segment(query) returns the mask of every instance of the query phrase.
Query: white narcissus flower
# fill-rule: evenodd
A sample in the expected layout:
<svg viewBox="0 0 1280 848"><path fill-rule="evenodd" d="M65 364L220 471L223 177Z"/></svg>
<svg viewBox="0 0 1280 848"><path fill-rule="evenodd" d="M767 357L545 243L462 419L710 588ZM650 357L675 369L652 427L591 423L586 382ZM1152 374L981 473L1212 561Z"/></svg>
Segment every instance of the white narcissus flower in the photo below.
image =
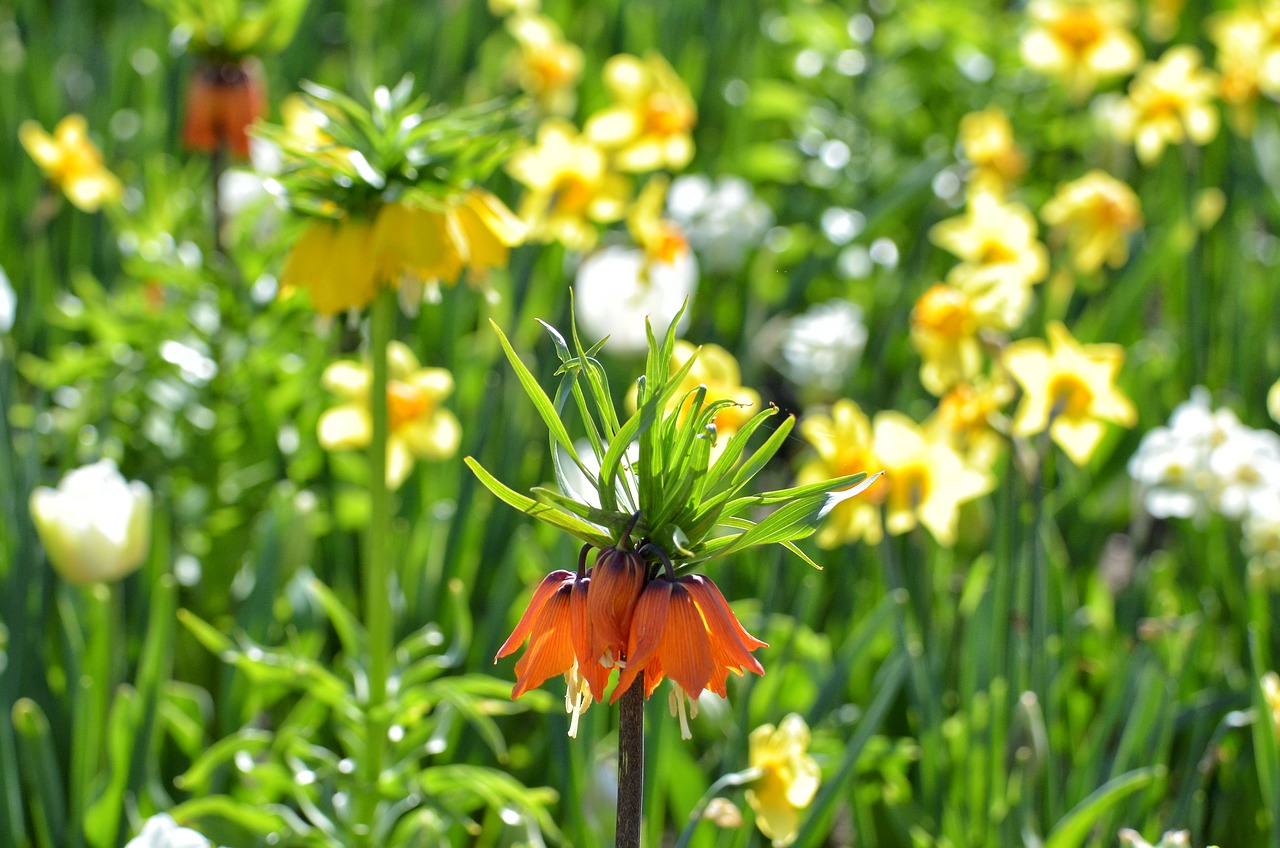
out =
<svg viewBox="0 0 1280 848"><path fill-rule="evenodd" d="M170 815L161 812L147 820L139 834L126 844L125 848L212 848L211 841L194 830L179 826Z"/></svg>
<svg viewBox="0 0 1280 848"><path fill-rule="evenodd" d="M689 251L678 252L671 262L649 261L646 274L646 256L641 249L616 246L602 249L585 259L578 270L574 294L578 320L587 337L593 341L607 335L611 337L604 350L622 354L642 353L647 347L645 319L649 320L655 335L661 338L682 306L695 293L698 277L697 262ZM687 310L676 327L678 335L688 324Z"/></svg>
<svg viewBox="0 0 1280 848"><path fill-rule="evenodd" d="M839 389L847 376L856 366L862 354L868 336L860 306L838 299L813 306L788 321L781 345L779 368L786 376L799 385L833 392Z"/></svg>
<svg viewBox="0 0 1280 848"><path fill-rule="evenodd" d="M150 489L141 482L124 480L112 460L103 460L67 473L56 488L38 487L31 493L30 508L33 521L52 565L64 579L79 585L118 580L137 570L149 548L152 502Z"/></svg>
<svg viewBox="0 0 1280 848"><path fill-rule="evenodd" d="M747 254L760 240L773 223L774 216L769 206L753 194L750 184L738 176L725 176L713 181L702 175L686 175L672 182L667 199L667 213L678 225L709 271L731 273L738 270Z"/></svg>

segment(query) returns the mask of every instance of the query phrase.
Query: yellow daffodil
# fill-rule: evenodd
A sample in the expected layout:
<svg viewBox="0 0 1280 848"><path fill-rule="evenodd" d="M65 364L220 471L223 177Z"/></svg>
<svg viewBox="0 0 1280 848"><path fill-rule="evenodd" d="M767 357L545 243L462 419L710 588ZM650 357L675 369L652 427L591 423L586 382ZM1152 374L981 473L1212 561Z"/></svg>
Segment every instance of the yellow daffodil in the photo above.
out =
<svg viewBox="0 0 1280 848"><path fill-rule="evenodd" d="M688 243L679 227L669 220L662 217L669 181L665 176L655 176L650 179L628 212L627 217L628 230L636 242L644 251L648 261L670 264L679 256L688 251Z"/></svg>
<svg viewBox="0 0 1280 848"><path fill-rule="evenodd" d="M919 524L925 526L940 545L949 547L956 542L959 506L993 490L995 481L990 472L971 467L942 435L925 429L904 415L894 411L882 411L875 416L873 423L873 439L877 455L886 471L885 524L889 533L896 535L908 532Z"/></svg>
<svg viewBox="0 0 1280 848"><path fill-rule="evenodd" d="M635 172L661 169L678 170L688 164L693 154L692 129L696 122L696 107L687 87L668 63L660 55L652 54L643 59L622 53L609 59L604 68L605 85L616 104L590 117L585 127L586 138L611 152L617 167L624 171Z"/></svg>
<svg viewBox="0 0 1280 848"><path fill-rule="evenodd" d="M792 844L798 835L801 811L811 803L821 783L821 773L817 763L808 753L810 738L809 728L800 716L794 713L785 717L777 728L768 723L753 730L749 737L749 766L761 772L746 792L746 798L755 813L757 827L778 848Z"/></svg>
<svg viewBox="0 0 1280 848"><path fill-rule="evenodd" d="M1104 262L1115 269L1121 267L1128 259L1128 236L1142 225L1142 216L1138 197L1127 184L1099 170L1093 170L1080 179L1060 185L1052 199L1043 207L1041 214L1044 221L1064 233L1070 249L1073 263L1078 270L1089 274L1098 270Z"/></svg>
<svg viewBox="0 0 1280 848"><path fill-rule="evenodd" d="M600 148L580 135L568 122L549 118L538 127L537 146L515 153L506 164L511 176L529 188L520 206L521 219L529 226L531 238L544 241L558 241L573 250L586 251L594 247L598 238L597 224L617 221L623 217L630 188L626 178L609 170L607 160Z"/></svg>
<svg viewBox="0 0 1280 848"><path fill-rule="evenodd" d="M954 385L939 401L939 405L927 424L945 435L965 460L974 468L991 468L1004 445L1007 426L1001 411L1012 400L1013 388L1006 380L979 379Z"/></svg>
<svg viewBox="0 0 1280 848"><path fill-rule="evenodd" d="M965 158L976 168L971 180L973 184L980 184L998 193L1003 191L1006 184L1016 181L1026 169L1026 158L1015 143L1011 125L1006 114L996 106L983 111L966 114L961 120L959 130L960 142Z"/></svg>
<svg viewBox="0 0 1280 848"><path fill-rule="evenodd" d="M1136 422L1136 411L1131 401L1113 384L1124 359L1123 348L1112 344L1080 345L1061 323L1053 322L1048 327L1048 343L1038 339L1024 339L1011 343L1004 352L1003 365L1022 388L1023 394L1012 424L1013 435L1027 437L1048 429L1051 437L1077 466L1088 462L1105 433L1105 421L1129 427Z"/></svg>
<svg viewBox="0 0 1280 848"><path fill-rule="evenodd" d="M338 221L318 219L309 223L289 252L281 276L281 297L306 288L316 311L327 316L369 304L380 285L398 286L406 277L427 283L454 284L465 267L473 284L482 284L489 269L506 265L510 247L520 243L526 228L496 197L480 189L470 189L451 204L435 208L400 202L385 204L372 222L349 217Z"/></svg>
<svg viewBox="0 0 1280 848"><path fill-rule="evenodd" d="M456 452L460 439L460 427L457 417L439 404L453 391L453 378L446 369L422 368L411 350L401 342L391 342L387 349L388 369L388 433L386 483L389 488L396 489L403 483L412 469L415 459L436 460L448 458ZM372 431L370 404L371 369L368 365L338 360L324 371L323 382L326 388L344 400L342 404L327 411L321 416L318 426L319 442L328 450L351 450L367 447Z"/></svg>
<svg viewBox="0 0 1280 848"><path fill-rule="evenodd" d="M700 349L685 340L677 340L672 356L671 370L680 369L691 356L697 355L696 362L674 396L679 402L689 392L701 385L707 388L704 404L728 398L736 403L717 413L714 420L717 432L717 447L723 447L729 437L734 433L750 418L760 411L760 396L756 391L741 385L741 374L737 360L726 349L714 344L703 344Z"/></svg>
<svg viewBox="0 0 1280 848"><path fill-rule="evenodd" d="M23 121L18 130L20 142L48 179L61 190L74 205L85 212L94 212L105 204L118 202L124 189L118 178L106 168L101 153L88 137L87 124L83 116L74 113L60 120L52 136L33 120Z"/></svg>
<svg viewBox="0 0 1280 848"><path fill-rule="evenodd" d="M1093 91L1099 80L1124 75L1136 68L1142 59L1142 48L1128 27L1133 17L1133 4L1127 0L1032 0L1026 10L1034 23L1022 39L1022 55L1028 67L1060 80L1074 99L1080 100Z"/></svg>
<svg viewBox="0 0 1280 848"><path fill-rule="evenodd" d="M1034 216L1024 205L1003 199L990 190L979 188L970 193L965 214L937 223L928 234L934 243L964 260L949 273L947 282L962 291L969 299L977 326L1010 331L1020 324L1030 299L1030 287L1045 277L1048 268L1047 250L1036 238L1037 226Z"/></svg>
<svg viewBox="0 0 1280 848"><path fill-rule="evenodd" d="M1116 128L1122 141L1133 141L1139 161L1149 165L1155 162L1168 144L1180 144L1187 139L1198 145L1205 145L1216 136L1220 119L1212 100L1218 93L1218 77L1213 71L1203 68L1201 52L1193 47L1184 45L1169 49L1160 60L1143 67L1129 87L1129 95L1120 106Z"/></svg>
<svg viewBox="0 0 1280 848"><path fill-rule="evenodd" d="M551 19L539 14L520 14L507 19L507 28L519 46L516 74L521 88L535 99L545 111L556 114L566 114L573 111L575 100L573 90L580 78L583 66L583 55L581 49L564 39L560 29Z"/></svg>
<svg viewBox="0 0 1280 848"><path fill-rule="evenodd" d="M1271 95L1280 94L1280 24L1280 3L1270 2L1264 8L1245 6L1211 16L1205 26L1217 52L1217 64L1220 74L1220 95L1230 110L1229 115L1234 128L1243 134L1251 134L1255 120L1255 105L1261 92Z"/></svg>
<svg viewBox="0 0 1280 848"><path fill-rule="evenodd" d="M1280 424L1280 378L1272 386L1269 391L1267 397L1267 406L1269 414L1274 421Z"/></svg>
<svg viewBox="0 0 1280 848"><path fill-rule="evenodd" d="M797 476L797 485L806 485L861 472L874 474L883 468L873 452L871 424L858 405L851 400L841 399L834 403L829 414L807 415L800 423L800 432L817 452L817 456L802 465ZM871 544L878 543L882 537L879 503L885 490L883 482L874 485L862 496L842 501L834 507L815 538L821 548L830 548L864 539Z"/></svg>
<svg viewBox="0 0 1280 848"><path fill-rule="evenodd" d="M940 396L955 384L973 378L982 366L982 350L977 334L978 329L970 299L960 289L939 283L927 290L916 303L911 315L911 340L922 359L920 378L923 385L932 394Z"/></svg>

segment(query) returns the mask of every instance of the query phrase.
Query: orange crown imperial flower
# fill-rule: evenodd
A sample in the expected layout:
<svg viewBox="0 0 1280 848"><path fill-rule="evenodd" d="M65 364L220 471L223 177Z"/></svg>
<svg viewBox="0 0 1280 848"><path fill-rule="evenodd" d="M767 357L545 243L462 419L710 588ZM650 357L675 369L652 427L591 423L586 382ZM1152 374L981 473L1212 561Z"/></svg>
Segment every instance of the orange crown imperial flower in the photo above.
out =
<svg viewBox="0 0 1280 848"><path fill-rule="evenodd" d="M580 714L590 705L592 695L579 662L588 655L586 607L590 578L587 574L558 570L547 575L535 590L529 604L512 633L496 653L495 661L514 652L527 638L530 644L515 665L517 680L511 696L517 698L556 675L563 674L567 682L566 711L572 715L569 735L575 737Z"/></svg>
<svg viewBox="0 0 1280 848"><path fill-rule="evenodd" d="M197 70L188 87L186 119L183 130L183 143L187 148L212 154L224 146L241 159L249 157L249 129L266 111L266 94L258 61L250 58L231 62L204 64Z"/></svg>
<svg viewBox="0 0 1280 848"><path fill-rule="evenodd" d="M678 578L669 573L649 582L636 605L626 651L627 661L611 700L615 702L629 689L640 673L644 673L644 695L648 698L666 676L675 683L671 698L672 713L680 717L682 738L691 738L686 716L686 700L693 717L697 714L697 698L705 689L725 697L728 672L741 676L747 670L763 676L764 668L750 652L768 645L746 632L713 582L702 575L689 575Z"/></svg>
<svg viewBox="0 0 1280 848"><path fill-rule="evenodd" d="M594 698L600 701L611 670L614 666L622 667L632 623L633 613L644 586L647 568L644 558L640 553L615 545L600 550L593 568L593 587L587 597L587 609L589 637L588 676Z"/></svg>

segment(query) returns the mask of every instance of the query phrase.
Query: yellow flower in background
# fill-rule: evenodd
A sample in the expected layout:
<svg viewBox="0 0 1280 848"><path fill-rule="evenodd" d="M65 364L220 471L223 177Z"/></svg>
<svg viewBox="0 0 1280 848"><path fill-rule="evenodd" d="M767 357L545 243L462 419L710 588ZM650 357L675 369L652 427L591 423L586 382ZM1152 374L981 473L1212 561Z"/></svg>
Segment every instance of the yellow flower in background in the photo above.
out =
<svg viewBox="0 0 1280 848"><path fill-rule="evenodd" d="M889 534L898 535L908 532L921 523L941 546L949 547L956 542L959 506L993 490L996 481L990 472L971 467L950 444L946 438L922 427L903 414L893 411L876 413L873 423L873 439L876 451L886 473L885 524Z"/></svg>
<svg viewBox="0 0 1280 848"><path fill-rule="evenodd" d="M749 737L749 767L760 770L760 776L752 782L745 797L755 813L757 826L776 848L793 844L798 834L800 820L799 813L811 803L821 783L821 773L818 764L808 753L810 734L808 726L800 716L794 713L786 716L776 728L768 723L753 730Z"/></svg>
<svg viewBox="0 0 1280 848"><path fill-rule="evenodd" d="M615 104L595 114L587 121L584 131L588 139L611 153L616 167L624 171L635 172L661 169L678 170L688 164L693 155L692 129L696 122L696 107L687 87L663 57L653 53L643 59L622 53L609 59L604 68L604 82Z"/></svg>
<svg viewBox="0 0 1280 848"><path fill-rule="evenodd" d="M1046 276L1048 265L1047 249L1036 239L1037 227L1035 217L1024 205L1003 199L991 190L978 188L970 193L965 214L938 223L930 230L929 237L936 244L964 260L949 273L947 282L960 290L969 298L977 326L1007 331L1015 328L1021 323L1030 300L1030 287Z"/></svg>
<svg viewBox="0 0 1280 848"><path fill-rule="evenodd" d="M882 467L873 450L871 423L859 406L851 400L841 399L834 403L829 414L806 415L800 424L800 433L816 450L817 456L802 465L797 475L797 485L806 485L862 472L873 475ZM878 483L862 496L842 501L834 507L815 537L821 548L830 548L864 539L873 545L882 539L879 500L884 491L884 483Z"/></svg>
<svg viewBox="0 0 1280 848"><path fill-rule="evenodd" d="M1138 66L1143 56L1141 45L1129 29L1134 11L1132 3L1122 0L1032 0L1026 10L1034 23L1022 39L1022 57L1029 67L1044 74L1059 79L1073 98L1079 100L1091 93L1101 79L1125 75Z"/></svg>
<svg viewBox="0 0 1280 848"><path fill-rule="evenodd" d="M1012 400L1013 388L1006 380L980 378L958 384L940 398L938 408L925 425L943 434L971 466L979 468L992 468L1005 443L1003 432L1008 429L1001 410Z"/></svg>
<svg viewBox="0 0 1280 848"><path fill-rule="evenodd" d="M581 76L583 65L583 53L578 46L565 40L560 29L553 20L539 14L519 14L508 19L507 28L520 47L516 70L520 88L536 99L544 110L558 114L566 114L574 110L575 100L572 89L576 86Z"/></svg>
<svg viewBox="0 0 1280 848"><path fill-rule="evenodd" d="M1071 252L1073 263L1078 270L1088 273L1098 270L1104 262L1112 268L1122 267L1128 258L1128 236L1140 228L1143 220L1138 197L1127 184L1099 170L1094 170L1079 179L1060 185L1054 196L1040 211L1044 221L1064 233Z"/></svg>
<svg viewBox="0 0 1280 848"><path fill-rule="evenodd" d="M1167 42L1177 34L1179 23L1186 4L1186 0L1149 0L1146 7L1145 29L1147 33L1155 42Z"/></svg>
<svg viewBox="0 0 1280 848"><path fill-rule="evenodd" d="M1169 49L1159 61L1145 65L1130 85L1128 97L1119 108L1117 128L1121 140L1134 143L1138 159L1146 165L1154 164L1168 144L1182 144L1186 139L1198 145L1208 144L1218 133L1219 117L1213 102L1218 93L1218 78L1214 72L1202 67L1202 55L1196 48L1184 45Z"/></svg>
<svg viewBox="0 0 1280 848"><path fill-rule="evenodd" d="M492 14L500 17L512 14L529 14L536 13L540 7L540 0L488 0L488 5Z"/></svg>
<svg viewBox="0 0 1280 848"><path fill-rule="evenodd" d="M696 354L697 360L674 395L676 402L682 401L687 393L701 385L707 388L704 404L726 399L734 401L735 405L726 408L717 413L713 421L717 431L717 447L722 448L728 438L748 420L760 411L760 396L756 391L741 385L741 374L738 362L726 349L714 344L705 344L699 348L684 340L676 340L670 368L674 371L683 367L686 361Z"/></svg>
<svg viewBox="0 0 1280 848"><path fill-rule="evenodd" d="M1013 421L1012 431L1015 436L1030 436L1048 429L1051 437L1075 464L1082 465L1088 462L1104 435L1106 421L1130 428L1136 421L1136 411L1131 401L1113 384L1124 359L1123 348L1113 344L1080 345L1061 322L1052 322L1048 328L1048 343L1038 339L1024 339L1011 343L1004 352L1003 365L1022 388L1023 394Z"/></svg>
<svg viewBox="0 0 1280 848"><path fill-rule="evenodd" d="M1280 424L1280 378L1272 386L1269 391L1267 397L1267 406L1268 412L1272 419Z"/></svg>
<svg viewBox="0 0 1280 848"><path fill-rule="evenodd" d="M1012 127L1006 114L996 106L982 111L966 114L960 121L959 140L965 157L975 167L975 173L971 179L973 183L982 185L997 193L1002 192L1006 184L1016 181L1026 169L1026 158L1014 142Z"/></svg>
<svg viewBox="0 0 1280 848"><path fill-rule="evenodd" d="M1260 681L1265 703L1270 713L1270 717L1275 728L1276 737L1280 738L1280 677L1274 672L1266 672Z"/></svg>
<svg viewBox="0 0 1280 848"><path fill-rule="evenodd" d="M627 214L628 229L632 237L643 250L648 261L670 264L679 256L688 251L688 243L679 227L669 220L662 217L669 181L664 175L651 177Z"/></svg>
<svg viewBox="0 0 1280 848"><path fill-rule="evenodd" d="M911 340L922 359L920 379L927 391L939 397L955 384L972 378L982 367L982 349L977 333L978 329L970 299L957 288L939 283L927 290L916 303L911 315Z"/></svg>
<svg viewBox="0 0 1280 848"><path fill-rule="evenodd" d="M469 272L469 282L482 285L490 268L506 266L510 247L522 242L526 227L493 195L480 189L470 189L450 204L435 209L402 202L385 204L372 222L349 217L336 221L317 219L308 224L288 253L281 276L281 297L287 297L300 288L308 291L315 311L328 316L369 304L380 285L398 286L406 277L426 283L455 283L464 268Z"/></svg>
<svg viewBox="0 0 1280 848"><path fill-rule="evenodd" d="M539 126L536 146L515 153L505 166L512 177L530 189L520 204L520 216L529 227L531 238L542 241L558 241L573 250L588 251L594 247L598 239L597 224L620 220L625 213L630 187L626 178L609 170L607 160L600 148L580 135L570 123L558 119L548 119Z"/></svg>
<svg viewBox="0 0 1280 848"><path fill-rule="evenodd" d="M87 124L83 116L73 113L63 118L56 126L52 136L33 120L24 121L17 130L21 144L49 180L60 189L75 206L85 212L96 212L102 205L118 202L124 189L118 178L106 168L101 153L88 137Z"/></svg>
<svg viewBox="0 0 1280 848"><path fill-rule="evenodd" d="M422 368L411 350L402 343L393 341L388 346L388 433L386 483L390 489L398 489L412 469L415 459L436 460L448 458L456 452L460 441L460 427L457 417L439 404L453 391L453 378L446 369ZM369 365L339 360L328 367L323 374L323 386L344 400L342 404L325 412L318 422L319 442L325 449L335 451L360 449L368 446L373 431L370 404L371 369Z"/></svg>
<svg viewBox="0 0 1280 848"><path fill-rule="evenodd" d="M1229 108L1232 125L1237 131L1247 135L1251 133L1255 122L1255 105L1261 93L1272 95L1280 94L1280 3L1270 2L1263 7L1245 6L1210 16L1206 24L1208 34L1216 49L1218 69L1220 73L1220 95Z"/></svg>

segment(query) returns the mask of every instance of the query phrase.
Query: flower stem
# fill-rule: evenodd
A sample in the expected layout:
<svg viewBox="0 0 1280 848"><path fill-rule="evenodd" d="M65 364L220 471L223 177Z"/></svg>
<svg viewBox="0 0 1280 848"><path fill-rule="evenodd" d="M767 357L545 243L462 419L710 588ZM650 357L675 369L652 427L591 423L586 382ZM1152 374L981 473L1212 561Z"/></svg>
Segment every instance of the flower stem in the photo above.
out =
<svg viewBox="0 0 1280 848"><path fill-rule="evenodd" d="M619 701L619 765L617 803L616 848L639 848L641 831L644 784L644 710L643 681L637 679Z"/></svg>
<svg viewBox="0 0 1280 848"><path fill-rule="evenodd" d="M372 429L368 452L370 496L370 515L366 530L364 574L364 623L369 639L368 680L368 702L365 714L366 746L363 764L362 807L359 820L371 828L379 797L378 782L382 772L387 734L384 706L387 698L388 666L392 645L391 589L389 582L390 495L386 482L388 427L387 387L388 383L387 348L394 331L396 303L394 289L382 288L374 301L371 314L370 351L372 366L370 401Z"/></svg>

